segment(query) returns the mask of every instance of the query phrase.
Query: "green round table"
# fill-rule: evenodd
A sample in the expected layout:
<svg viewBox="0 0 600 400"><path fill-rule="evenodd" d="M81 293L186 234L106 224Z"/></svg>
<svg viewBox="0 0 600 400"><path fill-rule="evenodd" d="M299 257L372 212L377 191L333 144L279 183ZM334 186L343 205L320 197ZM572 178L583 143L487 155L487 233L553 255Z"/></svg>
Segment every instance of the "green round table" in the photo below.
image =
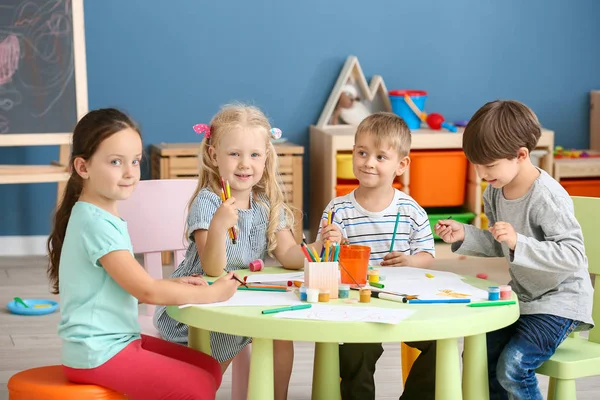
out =
<svg viewBox="0 0 600 400"><path fill-rule="evenodd" d="M209 331L245 336L253 338L248 394L249 400L270 400L274 398L273 363L273 340L315 342L312 396L314 400L340 399L338 343L342 342L355 343L401 342L437 340L436 367L436 400L485 400L489 398L487 368L486 333L508 326L519 318L519 304L494 307L468 307L464 304L406 304L373 298L369 304L345 304L340 300L331 300L330 305L342 304L348 306L372 306L416 310L414 314L396 325L362 322L338 322L274 318L273 314L263 315L261 311L272 307L191 307L180 309L176 306L167 307L167 312L171 317L189 326L189 346L210 355ZM464 336L463 376L461 385L459 352L457 340ZM466 282L481 288L486 288L494 283L474 278L465 278ZM278 267L264 268L261 273L282 273L291 271ZM247 270L235 271L240 276L255 274ZM351 297L358 297L358 291L351 291Z"/></svg>

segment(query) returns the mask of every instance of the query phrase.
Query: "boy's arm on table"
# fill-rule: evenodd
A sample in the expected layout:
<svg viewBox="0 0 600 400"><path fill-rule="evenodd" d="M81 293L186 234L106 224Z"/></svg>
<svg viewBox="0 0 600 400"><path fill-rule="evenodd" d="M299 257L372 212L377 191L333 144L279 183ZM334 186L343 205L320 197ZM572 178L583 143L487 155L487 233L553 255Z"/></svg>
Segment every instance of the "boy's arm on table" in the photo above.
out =
<svg viewBox="0 0 600 400"><path fill-rule="evenodd" d="M544 234L544 240L540 241L517 233L517 239L515 248L511 255L511 262L523 267L554 273L564 273L573 272L583 268L587 268L587 260L581 228L574 215L573 206L571 199L559 198L557 206L549 206L539 207L535 220Z"/></svg>

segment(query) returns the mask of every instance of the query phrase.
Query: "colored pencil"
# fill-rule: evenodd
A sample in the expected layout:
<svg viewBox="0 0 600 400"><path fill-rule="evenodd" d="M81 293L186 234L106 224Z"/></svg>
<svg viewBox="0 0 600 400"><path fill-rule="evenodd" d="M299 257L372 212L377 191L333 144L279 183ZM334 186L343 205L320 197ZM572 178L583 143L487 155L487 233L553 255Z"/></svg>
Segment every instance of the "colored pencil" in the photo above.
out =
<svg viewBox="0 0 600 400"><path fill-rule="evenodd" d="M339 264L350 277L355 283L358 287L359 288L361 288L361 286L345 267L341 261L340 260Z"/></svg>
<svg viewBox="0 0 600 400"><path fill-rule="evenodd" d="M390 253L393 252L394 248L394 244L396 236L397 230L398 225L400 216L400 211L398 207L394 229L392 238L389 251Z"/></svg>
<svg viewBox="0 0 600 400"><path fill-rule="evenodd" d="M305 256L309 262L314 262L316 261L314 257L308 248L308 247L305 243L301 243L301 249Z"/></svg>
<svg viewBox="0 0 600 400"><path fill-rule="evenodd" d="M448 303L470 303L470 299L441 299L423 300L416 299L406 301L410 304L429 304Z"/></svg>
<svg viewBox="0 0 600 400"><path fill-rule="evenodd" d="M229 181L225 182L224 178L222 176L221 179L221 187L222 189L221 198L225 201L231 197L230 192ZM237 240L237 234L236 230L234 225L234 227L229 228L229 235L232 242L232 244L236 244Z"/></svg>
<svg viewBox="0 0 600 400"><path fill-rule="evenodd" d="M234 275L233 274L233 278L237 281L242 285L247 288L248 288L248 287L245 282L241 280ZM224 268L225 273L226 273L230 272L228 271L225 269Z"/></svg>
<svg viewBox="0 0 600 400"><path fill-rule="evenodd" d="M255 291L274 292L287 292L287 290L286 289L270 288L249 287L238 287L238 290L251 291Z"/></svg>
<svg viewBox="0 0 600 400"><path fill-rule="evenodd" d="M297 305L284 307L280 308L264 310L263 309L262 314L271 314L280 312L298 310L311 308L313 306L310 304L303 304L301 305Z"/></svg>
<svg viewBox="0 0 600 400"><path fill-rule="evenodd" d="M516 301L512 300L514 301L499 301L481 302L468 304L469 307L486 307L495 306L512 305L516 304Z"/></svg>

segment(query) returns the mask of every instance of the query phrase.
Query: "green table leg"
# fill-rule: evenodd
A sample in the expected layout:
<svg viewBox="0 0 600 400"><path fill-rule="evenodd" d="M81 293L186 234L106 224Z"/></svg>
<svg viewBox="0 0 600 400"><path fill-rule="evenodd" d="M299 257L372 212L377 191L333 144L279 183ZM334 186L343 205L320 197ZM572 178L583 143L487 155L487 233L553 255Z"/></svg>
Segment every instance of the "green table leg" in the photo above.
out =
<svg viewBox="0 0 600 400"><path fill-rule="evenodd" d="M340 389L339 354L339 347L338 343L315 343L315 351L313 373L312 400L336 400L341 398Z"/></svg>
<svg viewBox="0 0 600 400"><path fill-rule="evenodd" d="M210 338L210 333L209 331L193 327L190 326L188 330L188 346L192 348L208 355L211 355Z"/></svg>
<svg viewBox="0 0 600 400"><path fill-rule="evenodd" d="M273 351L273 343L272 339L253 338L252 345L252 349L250 367L248 393L248 400L274 400L274 374Z"/></svg>
<svg viewBox="0 0 600 400"><path fill-rule="evenodd" d="M576 382L574 379L568 380L556 379L555 384L555 398L559 400L576 400Z"/></svg>
<svg viewBox="0 0 600 400"><path fill-rule="evenodd" d="M463 367L463 374L462 387L464 400L489 400L488 374L487 363L487 356L486 333L472 336L465 337L464 342Z"/></svg>
<svg viewBox="0 0 600 400"><path fill-rule="evenodd" d="M459 357L458 350L457 339L444 339L442 340L437 340L436 365L436 391L435 400L462 400Z"/></svg>

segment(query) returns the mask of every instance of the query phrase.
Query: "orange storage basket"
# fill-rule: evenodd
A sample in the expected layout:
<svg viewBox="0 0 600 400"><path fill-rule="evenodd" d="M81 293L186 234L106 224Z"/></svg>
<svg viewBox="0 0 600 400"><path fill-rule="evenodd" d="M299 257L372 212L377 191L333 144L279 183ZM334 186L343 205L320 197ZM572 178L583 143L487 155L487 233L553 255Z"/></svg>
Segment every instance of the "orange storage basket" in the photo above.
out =
<svg viewBox="0 0 600 400"><path fill-rule="evenodd" d="M464 205L468 162L463 150L449 150L427 151L414 150L410 152L411 163L409 172L410 176L409 194L423 207L438 207L459 206Z"/></svg>
<svg viewBox="0 0 600 400"><path fill-rule="evenodd" d="M600 197L600 178L595 178L591 179L561 179L560 183L571 196Z"/></svg>

